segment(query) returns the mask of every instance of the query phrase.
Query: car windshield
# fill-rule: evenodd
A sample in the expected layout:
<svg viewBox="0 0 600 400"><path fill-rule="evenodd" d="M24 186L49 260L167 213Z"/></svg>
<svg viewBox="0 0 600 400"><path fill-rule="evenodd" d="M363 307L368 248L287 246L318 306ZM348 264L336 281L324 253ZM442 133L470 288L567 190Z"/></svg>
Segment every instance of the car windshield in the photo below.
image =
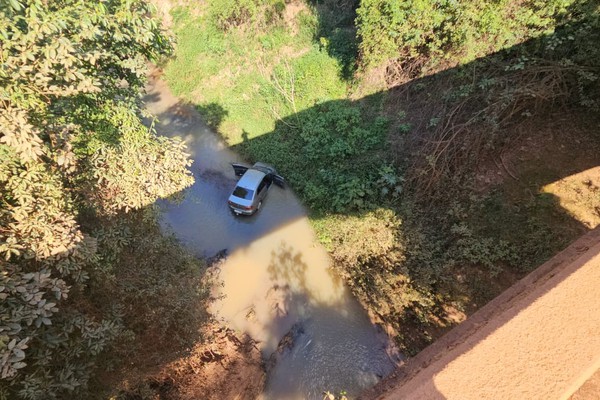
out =
<svg viewBox="0 0 600 400"><path fill-rule="evenodd" d="M261 165L254 165L252 168L262 172L266 174L268 174L272 172L273 171L269 168L265 166Z"/></svg>
<svg viewBox="0 0 600 400"><path fill-rule="evenodd" d="M253 197L254 191L249 189L244 188L239 186L236 186L233 193L234 196L243 199L247 200L251 200Z"/></svg>

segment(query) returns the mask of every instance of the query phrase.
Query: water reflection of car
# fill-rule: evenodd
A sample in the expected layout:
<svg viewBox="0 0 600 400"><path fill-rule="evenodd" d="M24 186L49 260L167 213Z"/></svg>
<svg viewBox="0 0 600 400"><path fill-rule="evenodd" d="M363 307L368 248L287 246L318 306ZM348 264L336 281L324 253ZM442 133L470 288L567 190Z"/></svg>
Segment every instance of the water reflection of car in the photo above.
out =
<svg viewBox="0 0 600 400"><path fill-rule="evenodd" d="M240 164L232 164L236 176L241 177L228 200L228 204L234 213L238 215L242 214L247 215L251 215L260 209L268 191L273 183L283 188L285 184L285 180L281 177L273 167L267 164L257 162L251 168Z"/></svg>

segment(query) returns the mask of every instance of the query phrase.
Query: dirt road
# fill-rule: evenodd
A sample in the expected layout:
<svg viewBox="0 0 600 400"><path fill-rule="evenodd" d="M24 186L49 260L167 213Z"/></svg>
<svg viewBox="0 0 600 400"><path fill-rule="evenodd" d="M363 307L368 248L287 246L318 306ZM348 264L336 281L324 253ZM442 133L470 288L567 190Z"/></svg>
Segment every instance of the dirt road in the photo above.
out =
<svg viewBox="0 0 600 400"><path fill-rule="evenodd" d="M384 383L364 397L384 400L395 399L567 399L600 368L600 231L598 227L584 236L484 307L462 324L411 360ZM600 399L600 393L591 393L589 398Z"/></svg>

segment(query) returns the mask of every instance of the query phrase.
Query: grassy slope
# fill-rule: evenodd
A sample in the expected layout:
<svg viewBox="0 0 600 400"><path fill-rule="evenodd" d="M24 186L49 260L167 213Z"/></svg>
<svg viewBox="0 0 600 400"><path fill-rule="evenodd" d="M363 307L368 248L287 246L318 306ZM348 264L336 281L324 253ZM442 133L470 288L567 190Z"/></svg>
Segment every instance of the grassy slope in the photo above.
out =
<svg viewBox="0 0 600 400"><path fill-rule="evenodd" d="M210 13L194 17L184 7L174 11L175 32L177 36L176 59L165 68L166 81L177 95L197 105L224 137L230 145L239 144L244 138L251 139L273 131L277 120L303 110L319 102L344 98L347 85L340 79L340 64L312 42L318 23L314 14L307 9L302 9L293 21L294 27L281 21L267 29L250 27L223 32L212 25ZM294 76L293 90L290 78L292 71Z"/></svg>

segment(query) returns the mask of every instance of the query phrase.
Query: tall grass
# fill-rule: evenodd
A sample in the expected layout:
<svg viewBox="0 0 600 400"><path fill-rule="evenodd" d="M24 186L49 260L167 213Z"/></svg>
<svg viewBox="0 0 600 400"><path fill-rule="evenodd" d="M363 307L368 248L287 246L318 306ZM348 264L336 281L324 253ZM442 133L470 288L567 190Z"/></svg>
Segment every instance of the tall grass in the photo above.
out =
<svg viewBox="0 0 600 400"><path fill-rule="evenodd" d="M302 9L290 23L280 19L259 24L248 17L248 21L224 30L218 26L214 9L220 5L218 1L208 2L208 12L199 16L193 16L188 9L178 8L173 11L177 44L174 60L165 67L165 77L175 94L199 106L200 113L209 105L217 105L223 109L223 119L217 124L219 132L231 146L265 134L274 131L276 121L325 101L345 98L346 86L339 61L313 41L318 29L316 17L309 8Z"/></svg>

